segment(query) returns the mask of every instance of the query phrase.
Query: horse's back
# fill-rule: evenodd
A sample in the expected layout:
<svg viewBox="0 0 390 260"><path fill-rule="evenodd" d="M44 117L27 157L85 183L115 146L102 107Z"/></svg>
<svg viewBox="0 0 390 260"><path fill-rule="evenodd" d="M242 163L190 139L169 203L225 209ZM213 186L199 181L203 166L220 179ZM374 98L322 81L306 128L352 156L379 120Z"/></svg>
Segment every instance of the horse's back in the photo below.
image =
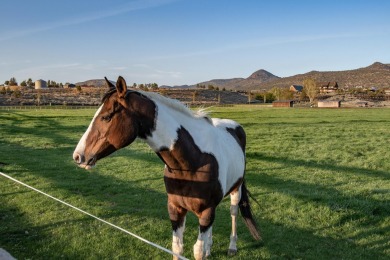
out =
<svg viewBox="0 0 390 260"><path fill-rule="evenodd" d="M240 124L233 120L228 119L212 118L212 124L216 127L220 129L228 132L239 144L242 149L242 150L245 154L246 138L246 134L243 128Z"/></svg>

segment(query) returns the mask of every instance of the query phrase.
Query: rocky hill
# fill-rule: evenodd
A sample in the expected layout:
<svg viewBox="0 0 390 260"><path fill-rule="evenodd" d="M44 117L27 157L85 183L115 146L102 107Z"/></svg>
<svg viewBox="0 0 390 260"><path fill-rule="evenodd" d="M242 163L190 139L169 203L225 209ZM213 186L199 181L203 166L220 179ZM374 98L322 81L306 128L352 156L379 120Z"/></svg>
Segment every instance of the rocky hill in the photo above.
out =
<svg viewBox="0 0 390 260"><path fill-rule="evenodd" d="M240 90L251 89L259 84L263 83L270 82L276 79L278 79L281 77L276 76L269 72L265 70L261 69L253 73L247 78L218 79L211 80L209 81L199 83L196 85L203 85L205 86L212 85L215 87L224 88L234 90Z"/></svg>
<svg viewBox="0 0 390 260"><path fill-rule="evenodd" d="M105 79L91 79L93 80L82 81L84 82L78 82L74 84L77 86L85 86L102 87L106 87L106 84ZM110 81L114 84L117 83L114 81Z"/></svg>
<svg viewBox="0 0 390 260"><path fill-rule="evenodd" d="M286 88L294 84L301 85L306 78L312 78L319 82L337 82L340 88L351 88L359 86L368 88L372 87L381 88L386 88L390 87L390 64L385 64L378 62L376 62L367 67L343 71L313 71L284 78L278 77L264 70L260 70L254 73L246 79L237 79L215 80L199 83L200 84L211 84L220 87L225 87L226 89L243 90L268 90L274 87Z"/></svg>
<svg viewBox="0 0 390 260"><path fill-rule="evenodd" d="M317 71L313 71L303 74L299 74L294 76L282 78L275 80L271 82L260 83L255 89L269 89L273 87L288 87L293 84L302 84L305 78L312 78L319 82L337 82L340 88L352 88L359 87L359 86L367 88L375 87L378 88L386 88L390 87L390 65L377 62L367 67L352 70L342 71L327 71L323 72Z"/></svg>

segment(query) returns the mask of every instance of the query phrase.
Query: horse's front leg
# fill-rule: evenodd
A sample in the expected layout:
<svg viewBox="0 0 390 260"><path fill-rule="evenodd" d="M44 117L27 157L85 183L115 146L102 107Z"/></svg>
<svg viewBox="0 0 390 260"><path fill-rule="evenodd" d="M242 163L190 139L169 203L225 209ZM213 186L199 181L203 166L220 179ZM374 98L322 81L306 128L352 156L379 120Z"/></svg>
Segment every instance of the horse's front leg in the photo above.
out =
<svg viewBox="0 0 390 260"><path fill-rule="evenodd" d="M199 218L199 233L197 241L194 246L193 251L194 249L194 256L196 260L199 260L204 259L210 255L211 248L212 242L212 226L215 216L215 208L209 208L202 212L200 217Z"/></svg>
<svg viewBox="0 0 390 260"><path fill-rule="evenodd" d="M185 222L187 210L183 208L176 206L171 202L168 199L168 210L172 226L173 233L172 242L172 252L178 255L182 255L183 254L184 240L183 241L185 226ZM173 260L180 259L176 256L173 256Z"/></svg>

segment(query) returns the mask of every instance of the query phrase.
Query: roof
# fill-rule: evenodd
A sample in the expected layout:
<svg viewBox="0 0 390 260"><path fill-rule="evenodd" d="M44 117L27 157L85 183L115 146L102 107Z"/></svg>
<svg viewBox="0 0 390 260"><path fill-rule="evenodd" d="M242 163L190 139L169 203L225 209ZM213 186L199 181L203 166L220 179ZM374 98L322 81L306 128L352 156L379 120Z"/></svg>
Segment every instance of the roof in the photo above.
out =
<svg viewBox="0 0 390 260"><path fill-rule="evenodd" d="M302 91L304 87L300 85L291 85L291 87L293 87L296 91L301 92Z"/></svg>

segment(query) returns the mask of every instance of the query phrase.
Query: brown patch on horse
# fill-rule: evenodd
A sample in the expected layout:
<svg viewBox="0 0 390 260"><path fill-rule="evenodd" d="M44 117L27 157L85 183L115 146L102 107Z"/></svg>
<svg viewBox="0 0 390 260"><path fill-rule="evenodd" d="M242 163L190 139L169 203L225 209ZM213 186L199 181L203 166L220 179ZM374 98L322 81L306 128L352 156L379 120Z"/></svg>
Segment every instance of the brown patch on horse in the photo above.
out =
<svg viewBox="0 0 390 260"><path fill-rule="evenodd" d="M223 197L221 186L218 179L218 163L216 159L212 154L204 153L198 147L189 133L184 127L177 130L178 134L178 138L171 151L165 147L158 152L159 157L164 161L167 166L164 172L164 180L170 203L172 203L176 206L185 208L193 212L198 216L201 216L203 211L210 207L216 207Z"/></svg>
<svg viewBox="0 0 390 260"><path fill-rule="evenodd" d="M86 150L85 154L91 155L86 160L91 162L92 165L95 161L105 157L119 149L128 145L134 141L137 136L145 140L155 129L155 121L157 113L155 103L151 100L140 93L126 90L126 83L118 80L117 87L109 90L103 98L103 104L100 112L93 124L93 129L98 129L87 137L87 143L93 144L89 146L90 150ZM99 147L99 150L94 150L94 147Z"/></svg>
<svg viewBox="0 0 390 260"><path fill-rule="evenodd" d="M240 126L235 127L237 128L226 128L226 129L233 137L238 143L242 149L245 154L246 142L246 135L244 129Z"/></svg>
<svg viewBox="0 0 390 260"><path fill-rule="evenodd" d="M235 127L237 128L226 128L226 130L230 133L240 146L243 152L245 153L246 143L246 135L244 129L240 126ZM244 175L238 179L235 183L229 190L225 195L225 196L233 192L236 192L239 188L243 182L245 173L244 174Z"/></svg>

